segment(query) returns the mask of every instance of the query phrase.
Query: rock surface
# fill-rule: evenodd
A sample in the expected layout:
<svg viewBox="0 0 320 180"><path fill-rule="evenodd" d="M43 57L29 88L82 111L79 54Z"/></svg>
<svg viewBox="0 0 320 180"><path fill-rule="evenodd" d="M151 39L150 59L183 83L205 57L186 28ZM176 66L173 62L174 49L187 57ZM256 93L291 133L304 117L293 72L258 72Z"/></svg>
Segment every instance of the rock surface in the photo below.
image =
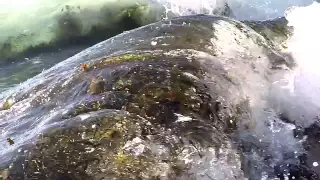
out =
<svg viewBox="0 0 320 180"><path fill-rule="evenodd" d="M250 27L243 23L224 17L198 15L176 18L170 21L162 21L127 32L100 43L72 57L22 84L4 101L0 117L7 123L19 123L13 127L1 126L6 127L6 131L17 140L13 145L3 144L8 149L7 154L0 159L3 163L2 174L10 179L144 179L195 179L199 180L222 179L245 179L245 175L241 168L241 149L235 146L233 137L239 132L248 131L254 128L255 123L251 116L251 108L263 106L263 101L275 73L285 71L294 65L278 50L276 41L266 39L261 30L257 32L251 28L263 28L261 24L249 23ZM18 130L26 132L21 135L13 133ZM277 33L279 29L267 28ZM2 135L1 141L8 136Z"/></svg>

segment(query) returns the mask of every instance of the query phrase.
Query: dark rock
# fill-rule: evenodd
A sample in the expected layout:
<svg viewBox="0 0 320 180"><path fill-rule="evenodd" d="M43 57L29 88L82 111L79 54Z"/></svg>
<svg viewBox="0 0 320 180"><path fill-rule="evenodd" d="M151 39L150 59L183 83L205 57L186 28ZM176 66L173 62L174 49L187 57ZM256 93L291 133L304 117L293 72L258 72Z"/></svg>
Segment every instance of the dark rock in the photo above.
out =
<svg viewBox="0 0 320 180"><path fill-rule="evenodd" d="M307 167L308 167L319 175L320 175L320 169L319 165L315 165L314 167L313 163L320 163L320 153L319 155L320 149L320 126L319 122L316 122L309 127L304 129L304 135L307 136L304 146L306 150L306 158L305 163Z"/></svg>
<svg viewBox="0 0 320 180"><path fill-rule="evenodd" d="M235 179L244 179L244 175L240 167L240 156L236 148L231 145L232 135L240 131L249 131L256 126L251 117L251 108L261 103L261 98L272 81L271 73L279 70L275 66L290 68L290 64L274 46L263 37L241 22L223 17L198 15L177 18L152 24L114 37L98 44L63 62L44 72L19 88L12 95L16 102L5 110L1 118L8 123L23 121L24 126L13 127L24 131L37 130L35 124L41 122L43 130L40 135L32 138L32 144L19 153L8 154L5 160L10 159L7 164L3 159L3 168L11 179L160 179L194 179L198 177L218 178L226 175L215 170L217 166L212 167L212 162L222 160ZM9 112L22 103L28 103L28 107L21 110L22 117ZM16 142L12 148L16 150L24 143ZM82 70L82 64L86 64L86 71ZM245 145L244 150L253 146Z"/></svg>

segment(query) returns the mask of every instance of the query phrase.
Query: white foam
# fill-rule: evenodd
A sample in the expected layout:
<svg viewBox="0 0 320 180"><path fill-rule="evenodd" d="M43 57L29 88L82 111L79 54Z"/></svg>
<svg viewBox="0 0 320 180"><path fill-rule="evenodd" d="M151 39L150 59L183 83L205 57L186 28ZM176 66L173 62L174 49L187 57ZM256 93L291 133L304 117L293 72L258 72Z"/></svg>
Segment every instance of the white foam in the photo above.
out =
<svg viewBox="0 0 320 180"><path fill-rule="evenodd" d="M228 3L237 19L246 20L262 20L274 18L282 16L285 9L289 7L294 5L305 6L311 4L313 0L280 0L282 1L276 0L196 0L198 1L192 0L157 0L157 2L164 4L166 10L180 16L184 15L199 14L212 14L215 9L223 7L225 3Z"/></svg>
<svg viewBox="0 0 320 180"><path fill-rule="evenodd" d="M320 30L320 24L319 20L320 14L320 3L315 2L309 6L303 7L291 7L287 9L286 14L286 18L288 21L288 26L292 26L294 29L294 33L289 42L288 46L289 50L293 53L294 57L298 64L300 68L302 68L310 72L315 72L313 73L320 74L318 68L320 64L319 52L320 36L319 34Z"/></svg>
<svg viewBox="0 0 320 180"><path fill-rule="evenodd" d="M167 13L170 12L180 16L195 14L212 14L214 9L221 6L225 0L201 0L197 1L191 0L157 0L158 3L163 4L165 8Z"/></svg>
<svg viewBox="0 0 320 180"><path fill-rule="evenodd" d="M295 61L297 62L298 66L293 73L295 102L294 104L298 104L303 105L298 114L302 116L308 117L308 123L301 123L307 125L308 125L314 121L314 118L311 117L317 117L320 107L320 73L319 69L320 65L320 58L319 54L320 36L319 34L320 30L320 23L319 19L320 15L320 3L315 2L310 5L303 7L299 7L297 6L288 8L286 11L285 16L288 21L288 26L293 27L293 33L292 37L288 41L288 51L292 54Z"/></svg>

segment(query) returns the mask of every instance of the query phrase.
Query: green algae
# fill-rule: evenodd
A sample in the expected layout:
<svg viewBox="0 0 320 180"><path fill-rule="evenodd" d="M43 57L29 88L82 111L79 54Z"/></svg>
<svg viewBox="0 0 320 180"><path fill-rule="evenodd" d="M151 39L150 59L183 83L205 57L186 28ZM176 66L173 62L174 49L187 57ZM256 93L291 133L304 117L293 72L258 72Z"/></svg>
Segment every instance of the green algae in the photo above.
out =
<svg viewBox="0 0 320 180"><path fill-rule="evenodd" d="M114 89L118 91L125 91L133 95L133 99L122 108L130 112L136 113L147 119L151 119L155 122L163 125L167 125L174 121L174 112L192 116L195 114L199 115L204 118L215 118L209 115L215 113L212 108L214 105L213 98L205 92L209 90L201 84L202 83L186 75L188 65L183 66L179 64L169 66L170 61L162 62L168 66L165 71L157 71L157 73L151 73L158 67L149 66L135 70L120 78L114 85ZM202 73L201 68L197 71L191 69L188 70L197 76L198 76ZM164 115L163 111L167 112ZM177 68L178 65L181 68Z"/></svg>
<svg viewBox="0 0 320 180"><path fill-rule="evenodd" d="M93 94L99 94L105 91L105 83L104 79L100 76L96 79L91 81L90 86L88 92L88 93Z"/></svg>
<svg viewBox="0 0 320 180"><path fill-rule="evenodd" d="M209 95L204 92L208 90L196 79L204 74L202 69L183 60L177 64L169 59L168 60L152 59L156 56L146 53L148 54L127 54L116 57L108 58L96 64L89 65L88 71L81 73L85 74L91 70L100 69L107 66L112 62L121 63L137 61L143 64L136 66L123 76L118 77L114 76L114 83L109 89L118 93L112 93L115 98L111 99L106 98L105 89L105 82L101 76L100 79L101 83L98 81L91 82L88 93L100 96L99 100L88 101L77 106L73 111L72 116L75 116L79 114L108 108L113 109L125 109L147 117L158 108L162 111L158 105L163 106L160 104L171 104L170 106L178 108L177 111L188 114L197 113L206 114L204 111L212 112L209 110L213 106ZM102 62L107 63L107 65L101 65ZM103 87L97 89L98 85ZM114 104L118 104L117 108ZM188 76L195 76L192 78ZM116 103L109 103L111 102L118 102ZM160 71L159 69L164 69Z"/></svg>
<svg viewBox="0 0 320 180"><path fill-rule="evenodd" d="M13 106L14 102L14 101L13 97L10 97L6 99L2 106L2 107L3 110L7 110L11 108Z"/></svg>
<svg viewBox="0 0 320 180"><path fill-rule="evenodd" d="M215 69L209 72L214 78L213 82L208 83L206 76L205 63L201 64L196 60L185 55L192 52L180 52L174 56L161 54L145 53L131 53L105 58L88 65L88 70L79 72L72 80L70 87L80 88L82 93L69 92L71 88L66 87L66 97L70 94L88 97L87 101L78 103L63 120L61 126L44 133L22 157L21 161L16 160L10 169L10 176L17 179L57 179L159 179L160 175L156 169L161 169L163 164L168 167L168 179L175 179L188 173L189 164L180 161L186 146L191 146L197 149L200 159L205 155L201 150L210 147L219 148L227 137L225 133L230 134L236 131L239 120L248 120L249 110L244 108L249 106L248 104L230 105L228 96L236 97L226 91L236 92L233 87L238 90L237 78L233 78L223 71ZM136 138L140 138L146 147L155 145L162 145L170 152L163 157L149 149L137 154L131 149L127 150L127 143ZM200 39L187 33L180 33L181 41L196 43ZM123 111L125 115L110 116L106 113L98 118L94 116L105 110L113 112ZM235 26L242 31L246 31L246 27L239 23ZM250 122L243 127L246 131L251 127ZM82 118L90 117L90 122ZM87 77L91 77L89 81L85 81ZM23 163L23 168L18 166Z"/></svg>
<svg viewBox="0 0 320 180"><path fill-rule="evenodd" d="M76 179L141 179L146 179L155 180L159 178L157 168L161 163L154 154L148 151L144 152L143 155L135 155L126 150L124 146L128 141L136 137L140 137L143 132L151 132L157 130L144 120L135 116L127 116L117 115L97 119L93 121L73 127L52 130L39 137L36 147L31 148L23 157L25 159L15 161L9 169L9 177L16 179L26 178L45 179L67 178ZM25 167L23 171L15 171L21 164ZM178 170L178 165L174 166L176 174L183 169Z"/></svg>
<svg viewBox="0 0 320 180"><path fill-rule="evenodd" d="M73 109L66 118L70 124L58 129L52 128L38 138L34 147L30 147L23 155L18 157L12 164L9 170L9 176L18 179L22 177L29 179L57 179L61 178L78 179L151 179L159 179L163 174L174 179L187 173L189 165L181 162L178 157L186 146L185 142L190 142L194 145L199 144L204 147L213 145L218 147L222 144L220 132L224 127L223 119L217 115L225 113L216 107L217 105L216 99L207 93L209 89L200 80L204 73L200 65L191 60L186 61L185 57L166 57L162 59L153 59L149 61L144 61L129 69L123 74L115 73L112 86L112 91L95 94L94 98L80 104ZM88 112L103 111L107 109L121 109L124 114L110 115L106 114L99 117L94 117L87 121L76 122L77 116ZM125 62L133 60L149 59L150 56L138 56L126 55L119 58L113 58L107 62ZM147 147L153 144L161 145L166 148L168 153L164 158ZM146 149L137 154L128 144L136 138L145 143L140 145ZM191 119L181 124L177 122L178 114L186 116ZM21 166L27 167L21 171ZM181 139L178 143L175 139ZM84 74L89 72L81 72Z"/></svg>
<svg viewBox="0 0 320 180"><path fill-rule="evenodd" d="M91 71L97 69L101 69L106 68L117 65L125 63L134 63L148 61L154 60L157 56L157 54L155 53L126 53L128 54L123 54L115 56L108 57L106 58L93 63L87 64L86 64L87 66L86 71Z"/></svg>
<svg viewBox="0 0 320 180"><path fill-rule="evenodd" d="M8 101L5 101L4 105L3 103L3 109L6 110L10 109L11 106L9 102Z"/></svg>
<svg viewBox="0 0 320 180"><path fill-rule="evenodd" d="M148 60L152 60L156 56L151 53L128 53L130 54L125 54L113 57L108 58L102 61L107 64L117 63L122 64L120 63L131 62L142 62Z"/></svg>
<svg viewBox="0 0 320 180"><path fill-rule="evenodd" d="M145 173L153 164L151 160L144 157L135 157L130 154L119 151L114 157L115 174L118 178L129 179L137 179L138 177L142 178L144 177L143 173ZM154 179L155 180L159 178L155 177L148 177L147 175L147 179Z"/></svg>
<svg viewBox="0 0 320 180"><path fill-rule="evenodd" d="M193 59L182 56L157 55L146 53L138 54L127 54L116 57L110 57L93 64L89 64L87 71L81 71L71 83L72 85L83 82L83 78L89 74L98 77L95 82L103 81L101 88L90 88L91 84L80 87L86 90L89 89L91 94L83 93L89 98L85 101L80 102L62 118L67 123L58 128L52 128L39 137L32 147L15 158L9 170L9 177L16 179L96 179L112 179L116 180L129 179L144 179L157 180L164 174L172 179L188 174L189 164L183 163L179 157L186 146L212 147L219 148L223 143L224 138L223 131L229 129L229 133L234 132L234 124L228 125L225 121L232 119L235 123L238 117L230 116L226 110L233 107L220 108L226 104L218 101L216 95L207 93L216 89L211 89L204 83L203 79L205 72L200 63ZM108 83L103 75L105 70L113 69L113 64L120 65L129 62L136 62L131 67L119 70L115 69ZM137 154L134 149L127 145L137 137L145 144L139 144L145 149ZM148 147L162 145L167 153L164 158ZM187 121L179 122L179 116L187 117ZM227 83L231 83L227 77L220 75ZM89 117L88 112L92 117L87 120L82 120L83 117ZM114 114L103 113L110 110Z"/></svg>
<svg viewBox="0 0 320 180"><path fill-rule="evenodd" d="M99 110L106 109L110 109L121 110L124 105L129 102L132 98L130 94L123 92L107 92L98 95L99 98L97 99L88 100L84 101L77 105L67 114L66 118L68 117L72 117L77 116L77 115Z"/></svg>
<svg viewBox="0 0 320 180"><path fill-rule="evenodd" d="M156 56L150 53L128 53L130 54L125 54L113 57L108 58L102 61L107 64L112 63L117 63L134 62L138 62L148 60L152 60Z"/></svg>

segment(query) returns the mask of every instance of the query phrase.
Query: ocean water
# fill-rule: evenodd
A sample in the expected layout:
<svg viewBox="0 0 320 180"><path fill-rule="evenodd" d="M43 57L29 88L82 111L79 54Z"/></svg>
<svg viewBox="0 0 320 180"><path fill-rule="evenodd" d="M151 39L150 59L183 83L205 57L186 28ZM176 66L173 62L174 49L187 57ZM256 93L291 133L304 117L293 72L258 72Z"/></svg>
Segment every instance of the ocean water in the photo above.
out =
<svg viewBox="0 0 320 180"><path fill-rule="evenodd" d="M271 0L200 0L196 1L188 0L156 0L165 5L168 10L172 11L177 14L182 15L187 15L191 13L196 13L200 14L204 13L209 14L215 9L220 8L226 3L230 6L232 10L235 15L236 19L241 20L262 20L271 19L284 16L284 12L285 12L287 8L294 6L306 6L311 4L314 0L285 0L281 1Z"/></svg>
<svg viewBox="0 0 320 180"><path fill-rule="evenodd" d="M315 2L298 0L291 1L261 0L228 0L224 1L210 0L155 0L147 2L164 8L165 14L169 12L176 16L205 13L210 14L216 9L223 7L227 1L237 20L265 20L284 16L289 21L288 26L293 27L293 35L287 40L287 47L284 51L292 55L298 66L280 79L275 80L274 86L270 91L269 97L272 101L270 106L276 110L262 111L258 106L253 114L258 125L250 132L239 135L245 143L251 143L259 145L265 143L271 144L265 151L271 155L272 159L267 166L262 159L254 150L247 154L247 158L258 167L260 173L267 173L269 164L275 164L284 160L283 154L293 150L297 156L303 152L301 139L295 139L292 131L298 127L307 127L316 121L320 111L320 79L319 62L320 24L320 4ZM32 33L41 35L32 40L33 44L49 41L55 36L47 30L54 27L53 19L61 13L61 8L67 5L83 8L89 8L94 9L106 3L115 3L111 1L101 0L92 2L77 0L60 1L36 0L14 0L10 1L0 0L0 41L6 41L7 37L14 37L24 34ZM54 52L41 54L12 63L7 64L0 67L0 93L0 102L14 89L19 87L19 83L23 82L82 50L84 47L72 47ZM233 179L223 169L240 168L236 164L233 168L223 160L218 160L214 166L199 161L199 171L206 169L221 171L218 177ZM294 124L284 122L274 115L285 110L289 119L294 119ZM119 1L121 5L126 6L143 3L147 1ZM160 11L155 11L155 19L169 18ZM234 153L230 147L224 152ZM41 129L40 125L45 122L39 122L37 128ZM24 122L14 122L13 126ZM270 179L266 174L263 179ZM37 129L33 129L32 133L36 133ZM97 13L92 15L97 18ZM24 142L23 138L18 141Z"/></svg>

